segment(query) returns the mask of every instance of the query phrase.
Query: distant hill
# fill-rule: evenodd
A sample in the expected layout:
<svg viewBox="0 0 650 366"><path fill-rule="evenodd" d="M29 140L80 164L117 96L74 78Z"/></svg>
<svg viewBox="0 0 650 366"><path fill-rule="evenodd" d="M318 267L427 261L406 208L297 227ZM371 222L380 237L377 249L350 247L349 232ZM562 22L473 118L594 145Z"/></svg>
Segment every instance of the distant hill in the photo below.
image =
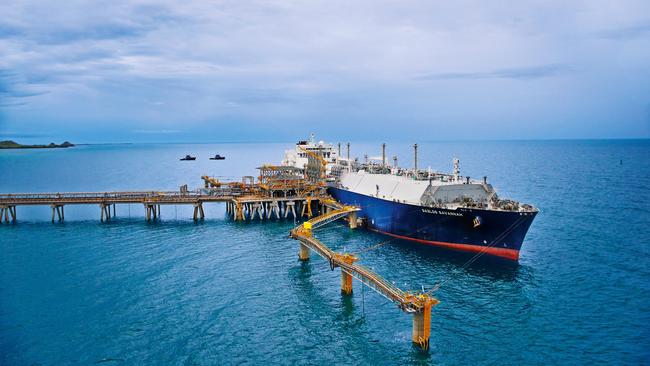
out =
<svg viewBox="0 0 650 366"><path fill-rule="evenodd" d="M61 144L51 143L47 145L26 145L20 144L10 140L0 141L0 149L10 149L33 148L64 148L71 147L75 146L75 145L67 141Z"/></svg>

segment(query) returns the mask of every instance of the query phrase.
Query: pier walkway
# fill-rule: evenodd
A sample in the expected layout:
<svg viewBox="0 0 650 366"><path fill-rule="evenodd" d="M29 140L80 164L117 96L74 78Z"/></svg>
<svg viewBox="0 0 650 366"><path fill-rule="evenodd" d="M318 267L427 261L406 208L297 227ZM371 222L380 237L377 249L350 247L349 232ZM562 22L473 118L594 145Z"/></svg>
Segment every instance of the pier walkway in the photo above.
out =
<svg viewBox="0 0 650 366"><path fill-rule="evenodd" d="M346 295L352 295L352 276L389 300L397 304L399 308L408 313L413 314L413 324L412 341L423 349L429 349L431 308L440 302L427 294L414 294L403 291L368 268L356 263L359 259L355 255L347 253L337 253L313 236L313 230L336 220L347 216L350 228L356 228L356 214L360 209L353 206L343 205L331 199L323 199L322 204L332 210L325 209L323 214L306 221L292 230L289 235L300 242L299 259L304 261L309 260L310 249L328 261L332 270L337 267L341 268L341 292Z"/></svg>
<svg viewBox="0 0 650 366"><path fill-rule="evenodd" d="M222 202L233 199L239 193L235 191L227 190L211 192L211 194L204 194L200 191L192 191L182 190L177 192L163 191L134 191L112 192L86 192L28 193L0 194L0 221L8 222L17 220L16 207L28 205L49 205L52 209L52 222L56 217L60 221L64 220L64 205L99 204L101 211L101 221L109 221L115 214L115 204L144 204L146 220L157 219L160 213L160 205L168 205L189 204L194 205L194 219L204 219L203 202Z"/></svg>
<svg viewBox="0 0 650 366"><path fill-rule="evenodd" d="M130 191L108 192L68 192L46 193L22 193L0 194L0 222L17 222L16 206L49 205L52 210L52 221L64 221L65 216L64 205L80 205L95 204L99 205L101 213L101 221L109 221L116 216L116 204L143 204L145 211L145 217L147 221L160 219L160 205L194 205L194 211L193 220L203 220L205 216L203 204L214 202L225 202L227 212L235 220L271 219L306 217L310 219L313 215L312 210L319 208L312 203L328 200L327 196L299 196L293 195L278 197L250 193L250 189L225 185L218 188L201 189L193 191L189 191L185 188L178 191Z"/></svg>

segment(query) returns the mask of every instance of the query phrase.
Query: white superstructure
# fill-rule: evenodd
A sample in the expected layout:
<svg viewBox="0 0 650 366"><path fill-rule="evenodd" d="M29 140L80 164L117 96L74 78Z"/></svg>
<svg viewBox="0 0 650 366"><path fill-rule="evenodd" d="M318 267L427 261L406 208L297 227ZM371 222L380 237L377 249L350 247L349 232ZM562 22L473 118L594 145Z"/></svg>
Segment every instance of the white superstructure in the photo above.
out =
<svg viewBox="0 0 650 366"><path fill-rule="evenodd" d="M316 142L314 134L312 133L309 140L305 141L299 141L296 145L294 149L285 151L285 155L281 165L287 166L291 166L303 169L307 166L308 160L308 155L306 151L310 151L319 155L327 162L327 169L326 173L329 175L333 166L337 163L339 157L338 152L332 145L321 141Z"/></svg>

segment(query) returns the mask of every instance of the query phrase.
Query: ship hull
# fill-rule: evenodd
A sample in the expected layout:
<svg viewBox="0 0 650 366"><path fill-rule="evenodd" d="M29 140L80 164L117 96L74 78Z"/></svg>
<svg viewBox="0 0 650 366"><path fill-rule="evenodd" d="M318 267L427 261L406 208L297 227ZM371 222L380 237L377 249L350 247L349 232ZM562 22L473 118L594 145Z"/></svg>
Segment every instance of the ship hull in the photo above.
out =
<svg viewBox="0 0 650 366"><path fill-rule="evenodd" d="M358 217L364 219L369 229L394 237L422 244L469 252L482 253L515 261L519 260L519 253L526 234L536 215L536 212L495 211L475 208L460 208L452 210L401 203L361 194L330 186L329 193L340 202L359 206Z"/></svg>

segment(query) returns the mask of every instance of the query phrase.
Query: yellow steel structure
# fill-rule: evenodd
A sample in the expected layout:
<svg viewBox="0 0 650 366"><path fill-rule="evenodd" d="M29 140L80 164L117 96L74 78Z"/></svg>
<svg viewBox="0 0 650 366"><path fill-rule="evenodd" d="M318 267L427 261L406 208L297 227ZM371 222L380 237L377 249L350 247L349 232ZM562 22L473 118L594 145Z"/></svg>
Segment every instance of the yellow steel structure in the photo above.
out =
<svg viewBox="0 0 650 366"><path fill-rule="evenodd" d="M298 147L308 155L308 163L305 169L305 178L309 181L317 185L321 186L325 186L326 176L326 170L327 162L322 155L298 145Z"/></svg>
<svg viewBox="0 0 650 366"><path fill-rule="evenodd" d="M305 213L309 219L310 218L312 217L312 210L311 206L312 198L311 196L307 196L306 199Z"/></svg>
<svg viewBox="0 0 650 366"><path fill-rule="evenodd" d="M221 187L222 183L217 179L213 177L205 176L200 177L203 179L205 184L205 188L210 188L210 187L214 188L218 188Z"/></svg>
<svg viewBox="0 0 650 366"><path fill-rule="evenodd" d="M353 291L352 284L352 275L344 270L341 270L341 293L347 295L351 295ZM339 254L341 253L336 253L333 255L335 263L336 262L344 263L350 265L354 264L354 262L359 261L357 257L351 254L347 253Z"/></svg>
<svg viewBox="0 0 650 366"><path fill-rule="evenodd" d="M371 270L361 265L357 264L358 258L350 253L336 253L319 240L313 236L313 229L346 216L356 219L356 212L361 209L353 206L343 205L329 198L321 198L321 203L333 209L333 210L313 218L296 227L291 231L290 236L300 242L300 251L299 256L301 260L307 260L309 256L309 248L330 262L331 269L341 267L341 292L347 295L352 294L352 277L354 277L391 301L397 303L398 307L405 312L413 314L413 323L412 342L424 350L429 350L431 309L440 302L433 297L425 293L414 294L403 291Z"/></svg>

